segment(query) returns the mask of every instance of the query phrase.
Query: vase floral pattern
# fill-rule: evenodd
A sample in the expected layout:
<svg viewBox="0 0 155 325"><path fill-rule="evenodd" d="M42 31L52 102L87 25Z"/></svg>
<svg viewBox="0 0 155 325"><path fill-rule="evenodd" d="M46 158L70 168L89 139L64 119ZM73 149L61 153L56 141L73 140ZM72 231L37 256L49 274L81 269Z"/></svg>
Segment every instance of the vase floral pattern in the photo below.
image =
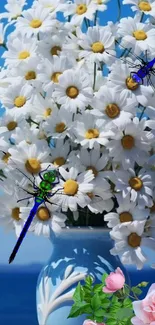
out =
<svg viewBox="0 0 155 325"><path fill-rule="evenodd" d="M66 228L61 231L63 232L56 237L53 232L52 237L53 251L48 263L41 272L39 276L37 288L37 309L39 325L55 325L59 324L68 325L77 325L82 324L86 317L86 315L79 316L73 319L68 317L73 301L73 295L79 280L83 285L86 275L92 275L95 283L99 283L104 273L109 273L113 271L118 267L121 267L126 277L126 281L129 281L127 273L118 257L112 256L109 252L113 245L112 241L107 230L102 228L80 228Z"/></svg>

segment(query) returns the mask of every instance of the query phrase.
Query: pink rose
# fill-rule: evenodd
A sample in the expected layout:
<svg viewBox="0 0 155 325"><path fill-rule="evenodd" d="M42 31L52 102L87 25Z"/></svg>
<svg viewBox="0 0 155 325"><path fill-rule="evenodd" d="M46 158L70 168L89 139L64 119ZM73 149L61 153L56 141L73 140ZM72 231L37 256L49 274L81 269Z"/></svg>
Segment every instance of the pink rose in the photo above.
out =
<svg viewBox="0 0 155 325"><path fill-rule="evenodd" d="M102 291L106 293L111 293L116 292L116 291L121 289L122 288L123 288L125 282L125 278L123 273L119 267L114 271L116 272L111 272L109 276L105 279L106 286L102 288Z"/></svg>
<svg viewBox="0 0 155 325"><path fill-rule="evenodd" d="M83 325L105 325L107 324L101 323L97 323L91 320L88 319L84 321Z"/></svg>
<svg viewBox="0 0 155 325"><path fill-rule="evenodd" d="M155 325L155 283L151 285L146 296L143 300L135 301L132 303L133 305L134 312L136 316L131 319L132 324L137 325Z"/></svg>

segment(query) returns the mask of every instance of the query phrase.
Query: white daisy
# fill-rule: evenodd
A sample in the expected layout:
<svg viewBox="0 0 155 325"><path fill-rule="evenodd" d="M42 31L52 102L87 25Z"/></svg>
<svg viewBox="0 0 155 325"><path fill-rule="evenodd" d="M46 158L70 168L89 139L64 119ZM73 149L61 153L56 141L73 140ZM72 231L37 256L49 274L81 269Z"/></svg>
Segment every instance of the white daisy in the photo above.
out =
<svg viewBox="0 0 155 325"><path fill-rule="evenodd" d="M106 3L110 1L111 0L93 0L93 2L94 2L96 6L96 10L98 11L102 11L101 12L106 10L107 8L107 7Z"/></svg>
<svg viewBox="0 0 155 325"><path fill-rule="evenodd" d="M152 195L153 181L154 183L153 174L149 171L144 170L142 167L137 176L134 170L130 169L128 171L120 170L116 170L114 173L116 178L115 181L115 188L117 192L122 192L123 199L124 198L125 198L129 195L132 202L136 202L140 209L144 209L145 205L147 207L151 207L153 204Z"/></svg>
<svg viewBox="0 0 155 325"><path fill-rule="evenodd" d="M113 130L113 134L110 141L106 146L109 151L109 156L114 158L112 159L117 162L121 162L122 166L126 170L129 168L134 168L135 162L140 166L143 166L148 159L149 155L149 151L151 148L151 144L155 139L152 134L152 139L150 139L150 132L145 131L146 127L145 119L140 120L136 117L131 121L125 121L125 123L122 122L120 126Z"/></svg>
<svg viewBox="0 0 155 325"><path fill-rule="evenodd" d="M9 110L7 110L3 115L1 118L0 123L0 136L5 135L5 138L8 142L10 137L11 139L15 135L18 128L22 130L27 123L24 118L23 118L17 114L16 114L15 110L14 112L12 112Z"/></svg>
<svg viewBox="0 0 155 325"><path fill-rule="evenodd" d="M36 49L37 40L35 39L32 40L25 37L23 37L19 34L18 34L12 39L8 40L7 44L8 50L4 52L2 57L6 59L5 60L4 64L9 66L10 67L15 67L15 66L20 64L23 62L27 62L30 58L34 57L37 58Z"/></svg>
<svg viewBox="0 0 155 325"><path fill-rule="evenodd" d="M110 67L111 71L108 77L109 81L110 79L109 86L112 88L117 86L116 91L121 92L122 90L128 94L130 96L132 95L136 97L137 101L143 106L147 106L148 100L153 93L151 86L147 86L136 83L131 77L131 71L133 71L133 68L131 68L126 64L122 63L122 62L118 60Z"/></svg>
<svg viewBox="0 0 155 325"><path fill-rule="evenodd" d="M155 17L155 1L153 0L149 0L145 1L141 0L123 0L123 4L125 5L126 4L131 4L134 6L131 6L132 11L139 11L145 13L146 15L150 15L154 17Z"/></svg>
<svg viewBox="0 0 155 325"><path fill-rule="evenodd" d="M50 160L53 165L57 167L63 166L64 167L67 162L67 158L70 151L70 141L68 141L68 140L64 142L64 139L59 139L59 137L56 141L54 148L52 148L51 152L51 156Z"/></svg>
<svg viewBox="0 0 155 325"><path fill-rule="evenodd" d="M16 25L17 31L20 31L22 35L25 35L30 38L32 35L37 36L37 35L39 32L46 33L54 31L55 24L55 20L52 20L51 16L49 14L49 9L45 8L43 10L42 6L37 6L37 8L25 10L22 13L22 17L18 17Z"/></svg>
<svg viewBox="0 0 155 325"><path fill-rule="evenodd" d="M32 5L32 8L37 8L38 5L44 7L42 8L47 8L49 9L49 13L52 13L52 16L57 13L57 12L62 10L62 8L65 9L65 5L63 0L35 0Z"/></svg>
<svg viewBox="0 0 155 325"><path fill-rule="evenodd" d="M90 193L93 189L93 184L89 183L93 180L94 176L90 170L86 172L80 173L77 167L71 167L68 172L62 167L60 167L59 170L60 175L62 176L64 180L60 179L60 183L54 188L56 192L59 188L59 194L56 193L52 198L52 202L57 204L62 207L62 211L67 211L69 207L70 211L77 211L78 209L77 205L78 205L83 208L89 204L91 200L87 194L88 193Z"/></svg>
<svg viewBox="0 0 155 325"><path fill-rule="evenodd" d="M77 29L77 35L79 38L78 43L82 49L80 50L79 55L80 58L87 58L89 57L92 61L93 62L103 62L107 64L111 63L111 59L113 60L112 56L108 55L106 52L107 50L109 54L111 54L115 56L115 50L114 38L108 26L103 27L97 26L93 26L95 27L89 27L86 33L81 33L81 29Z"/></svg>
<svg viewBox="0 0 155 325"><path fill-rule="evenodd" d="M77 163L77 158L79 158L80 164L85 167L85 170L91 170L94 175L94 179L92 182L94 185L95 186L103 188L105 191L109 192L110 188L110 184L105 180L103 171L105 170L109 160L108 152L105 150L101 153L99 148L97 149L93 149L90 151L87 150L82 148L79 153L74 156L72 156L72 159L71 159L73 163Z"/></svg>
<svg viewBox="0 0 155 325"><path fill-rule="evenodd" d="M153 96L150 96L148 102L147 106L145 110L146 117L147 115L150 119L155 120L155 104L154 106L155 100L155 94L154 92Z"/></svg>
<svg viewBox="0 0 155 325"><path fill-rule="evenodd" d="M150 248L155 249L155 240L148 238L143 237L145 222L146 221L135 221L127 225L123 225L119 228L116 229L118 230L112 230L110 233L111 238L116 241L115 242L115 246L109 251L113 255L119 255L123 264L135 265L137 268L139 270L143 268L144 264L147 260L147 257L142 250L143 249L141 248L146 246Z"/></svg>
<svg viewBox="0 0 155 325"><path fill-rule="evenodd" d="M93 93L92 87L90 85L89 75L82 69L77 69L75 70L66 70L59 78L59 82L60 83L55 86L55 90L53 93L54 98L56 98L57 102L67 109L74 113L78 110L82 111L90 104L92 99Z"/></svg>
<svg viewBox="0 0 155 325"><path fill-rule="evenodd" d="M100 144L104 146L108 143L108 139L110 135L114 135L112 131L107 129L106 126L106 120L97 118L93 115L88 112L84 112L82 115L78 115L75 122L74 123L72 129L73 134L75 135L75 139L74 142L76 143L80 143L83 148L86 148L93 149L91 148L98 149Z"/></svg>
<svg viewBox="0 0 155 325"><path fill-rule="evenodd" d="M55 55L54 55L50 62L48 59L44 59L44 62L41 66L40 64L39 70L38 77L40 81L44 84L43 87L46 93L47 91L47 96L49 97L53 94L53 90L54 90L56 85L57 83L58 85L60 76L62 75L64 71L71 68L71 65L66 57L63 56L59 57Z"/></svg>
<svg viewBox="0 0 155 325"><path fill-rule="evenodd" d="M24 222L21 218L20 212L20 208L23 206L23 202L22 201L18 203L17 202L18 199L20 199L19 196L15 190L13 185L12 183L12 188L10 185L7 192L7 190L6 189L5 193L6 194L1 197L1 209L0 224L5 227L6 230L10 230L14 229L17 237L19 236L22 230L24 223Z"/></svg>
<svg viewBox="0 0 155 325"><path fill-rule="evenodd" d="M52 60L53 56L60 56L62 52L62 48L64 40L63 36L64 32L62 30L62 32L60 31L58 35L53 35L49 40L49 37L45 39L39 41L38 44L38 49L39 53L44 59L46 58L50 61Z"/></svg>
<svg viewBox="0 0 155 325"><path fill-rule="evenodd" d="M47 121L45 122L43 122L43 129L47 135L48 136L52 136L52 138L63 138L63 140L66 136L70 136L70 134L69 132L72 127L72 124L73 114L69 112L65 109L64 108L60 108L56 113L49 117Z"/></svg>
<svg viewBox="0 0 155 325"><path fill-rule="evenodd" d="M36 122L40 122L47 119L51 116L58 111L58 108L56 104L52 98L45 97L45 98L39 93L37 93L34 97L32 101L33 109L31 112L31 116Z"/></svg>
<svg viewBox="0 0 155 325"><path fill-rule="evenodd" d="M113 228L119 225L125 225L132 222L136 220L139 221L144 220L146 221L149 215L149 209L139 209L139 208L136 204L136 202L131 202L129 196L123 199L121 194L116 194L116 197L119 205L117 209L116 207L116 212L111 212L105 215L104 216L104 221L108 221L107 225L109 228Z"/></svg>
<svg viewBox="0 0 155 325"><path fill-rule="evenodd" d="M15 149L11 147L8 151L11 155L11 159L9 159L9 165L13 166L17 165L19 169L20 169L28 176L32 175L32 173L35 175L42 171L44 169L51 164L48 164L49 160L50 149L48 146L47 142L42 140L38 140L36 143L29 144L24 141L22 141L17 145Z"/></svg>
<svg viewBox="0 0 155 325"><path fill-rule="evenodd" d="M22 14L23 7L27 4L26 0L20 0L16 1L12 0L7 0L7 4L4 6L5 8L8 12L1 13L0 15L0 19L5 18L7 18L9 22L10 21L13 19L18 19L16 18Z"/></svg>
<svg viewBox="0 0 155 325"><path fill-rule="evenodd" d="M138 15L133 18L132 17L124 18L121 19L118 28L118 34L122 37L122 41L121 44L126 47L128 48L132 48L133 52L137 55L139 55L144 51L151 49L155 50L155 44L153 40L155 39L155 31L150 24L147 24L139 22L140 20L139 15Z"/></svg>
<svg viewBox="0 0 155 325"><path fill-rule="evenodd" d="M122 92L124 91L118 92L117 93L116 88L110 88L106 85L105 85L100 88L98 92L96 92L92 102L91 106L95 108L92 110L92 114L103 117L106 120L109 127L113 126L113 123L117 125L118 126L126 121L131 119L136 113L137 100L136 100L135 96L130 97L129 99L127 92Z"/></svg>
<svg viewBox="0 0 155 325"><path fill-rule="evenodd" d="M74 3L69 3L64 12L64 16L67 17L71 15L72 15L71 22L72 24L77 26L82 24L82 23L85 17L86 18L90 20L93 20L94 15L96 11L96 4L92 2L94 1L88 0L75 0Z"/></svg>
<svg viewBox="0 0 155 325"><path fill-rule="evenodd" d="M96 214L101 213L105 212L104 211L108 212L111 211L114 205L114 203L112 199L113 195L111 191L106 189L106 187L94 187L94 189L90 192L86 194L91 198L91 202L88 204L88 208L91 212Z"/></svg>
<svg viewBox="0 0 155 325"><path fill-rule="evenodd" d="M11 74L16 78L21 77L22 82L26 83L28 85L32 85L33 88L37 88L38 92L41 91L42 82L38 79L38 68L39 60L40 59L32 57L34 58L30 58L28 62L23 62L22 65L20 65L17 67L11 70Z"/></svg>
<svg viewBox="0 0 155 325"><path fill-rule="evenodd" d="M56 210L58 210L58 206L50 204L51 203L46 202L45 205L40 205L37 210L36 214L30 226L29 231L33 231L35 235L44 235L44 236L49 238L52 230L53 231L57 233L60 233L62 227L65 227L65 222L67 218L67 216L59 211ZM21 214L21 218L26 221L30 213L31 207L24 207L20 209Z"/></svg>
<svg viewBox="0 0 155 325"><path fill-rule="evenodd" d="M20 115L21 114L27 115L31 111L32 105L31 107L31 102L33 93L33 89L30 85L26 85L21 82L17 81L14 85L9 86L7 90L4 95L4 96L1 100L3 105L7 108L16 111L16 114Z"/></svg>

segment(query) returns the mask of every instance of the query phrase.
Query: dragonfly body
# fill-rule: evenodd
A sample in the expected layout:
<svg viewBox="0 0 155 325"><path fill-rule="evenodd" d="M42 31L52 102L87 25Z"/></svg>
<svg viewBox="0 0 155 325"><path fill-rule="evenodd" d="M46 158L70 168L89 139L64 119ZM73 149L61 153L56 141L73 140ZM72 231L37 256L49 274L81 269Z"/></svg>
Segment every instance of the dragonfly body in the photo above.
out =
<svg viewBox="0 0 155 325"><path fill-rule="evenodd" d="M52 203L47 199L50 197L54 195L56 193L52 193L52 189L53 189L55 185L59 183L59 178L57 182L53 182L56 180L56 172L57 171L54 170L47 172L42 176L43 171L39 174L41 181L38 188L35 184L34 182L33 185L35 192L32 193L28 191L26 191L27 193L32 195L33 198L34 196L34 205L30 212L30 213L26 222L25 223L20 235L9 259L9 263L11 263L14 259L21 244L30 226L32 221L36 214L39 206L44 203L47 202ZM26 200L28 198L25 198L18 201Z"/></svg>
<svg viewBox="0 0 155 325"><path fill-rule="evenodd" d="M144 64L144 66L141 66L139 70L136 72L132 74L132 79L139 83L142 82L145 77L149 76L149 74L153 71L153 67L155 63L155 57L154 59Z"/></svg>

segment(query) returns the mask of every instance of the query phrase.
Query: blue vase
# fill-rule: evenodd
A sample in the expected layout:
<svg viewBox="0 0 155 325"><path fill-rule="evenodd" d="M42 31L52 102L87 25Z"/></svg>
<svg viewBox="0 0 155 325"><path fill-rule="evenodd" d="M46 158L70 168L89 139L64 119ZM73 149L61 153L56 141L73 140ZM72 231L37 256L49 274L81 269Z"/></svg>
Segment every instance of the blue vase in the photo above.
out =
<svg viewBox="0 0 155 325"><path fill-rule="evenodd" d="M129 283L129 278L126 270L117 256L112 256L109 251L113 246L113 242L109 235L109 231L103 228L81 227L72 227L68 228L64 228L60 234L56 236L54 233L51 234L52 250L51 256L48 263L42 270L39 276L37 286L37 310L39 325L82 325L87 315L82 315L75 318L68 318L73 301L72 297L79 280L83 285L85 276L89 274L95 278L95 284L100 283L102 276L105 272L109 274L110 272L114 271L117 267L121 268L126 278L126 283Z"/></svg>

